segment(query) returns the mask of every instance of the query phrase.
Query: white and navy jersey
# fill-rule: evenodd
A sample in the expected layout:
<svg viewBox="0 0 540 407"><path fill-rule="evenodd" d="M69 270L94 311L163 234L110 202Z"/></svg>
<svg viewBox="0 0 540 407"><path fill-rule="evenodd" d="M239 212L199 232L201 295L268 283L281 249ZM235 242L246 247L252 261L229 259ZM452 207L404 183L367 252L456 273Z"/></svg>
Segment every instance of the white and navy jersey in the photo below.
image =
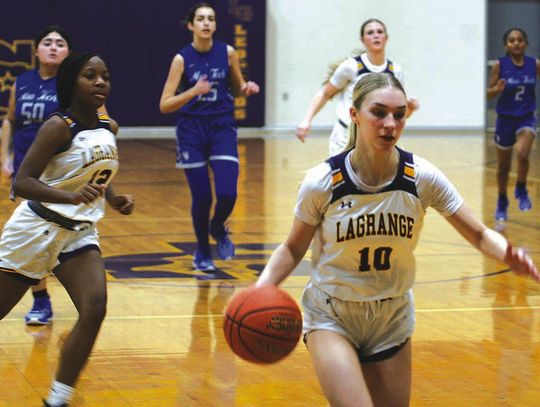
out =
<svg viewBox="0 0 540 407"><path fill-rule="evenodd" d="M80 123L67 111L62 111L55 114L61 117L70 128L72 139L71 144L63 151L56 154L48 164L39 180L52 187L68 191L77 191L90 182L101 185L108 185L118 170L119 162L115 135L111 130L109 117L98 112L99 121L95 128L88 128ZM105 200L102 196L91 203L78 205L51 203L42 203L48 208L66 217L74 220L96 222L104 216L105 208Z"/></svg>
<svg viewBox="0 0 540 407"><path fill-rule="evenodd" d="M36 136L37 132L43 123L53 112L57 110L59 105L57 97L56 84L56 78L54 77L45 80L41 78L37 69L25 72L19 76L16 81L15 104L15 121L13 137L13 143L14 157L13 164L14 174L16 174L25 155Z"/></svg>
<svg viewBox="0 0 540 407"><path fill-rule="evenodd" d="M206 76L212 87L208 93L195 97L187 103L179 110L180 114L195 116L203 116L223 114L232 112L234 108L232 96L230 90L229 66L227 48L227 44L214 40L212 48L207 52L199 52L190 44L180 50L179 53L183 58L184 62L184 70L181 80L180 93L194 86L201 77Z"/></svg>
<svg viewBox="0 0 540 407"><path fill-rule="evenodd" d="M349 301L369 301L401 296L411 288L415 277L415 259L413 253L419 238L426 209L431 206L444 216L449 216L457 211L463 203L463 199L445 175L428 161L398 148L400 158L397 173L394 179L387 184L374 187L364 184L356 175L350 164L350 150L333 157L308 172L300 188L294 214L298 219L317 228L312 244L311 281L330 296Z"/></svg>
<svg viewBox="0 0 540 407"><path fill-rule="evenodd" d="M524 56L524 65L518 66L513 63L511 57L506 56L499 58L500 69L499 78L506 81L505 87L497 102L496 108L496 112L501 115L518 118L528 115L536 110L536 101L535 90L537 71L536 59L528 56Z"/></svg>
<svg viewBox="0 0 540 407"><path fill-rule="evenodd" d="M336 109L337 117L346 128L350 123L350 118L349 109L352 105L353 91L356 82L364 75L368 73L380 73L384 72L391 73L403 84L403 72L400 66L387 59L383 65L375 65L370 62L366 53L364 53L359 56L349 58L342 62L336 69L329 80L330 84L342 91L339 95L338 105Z"/></svg>

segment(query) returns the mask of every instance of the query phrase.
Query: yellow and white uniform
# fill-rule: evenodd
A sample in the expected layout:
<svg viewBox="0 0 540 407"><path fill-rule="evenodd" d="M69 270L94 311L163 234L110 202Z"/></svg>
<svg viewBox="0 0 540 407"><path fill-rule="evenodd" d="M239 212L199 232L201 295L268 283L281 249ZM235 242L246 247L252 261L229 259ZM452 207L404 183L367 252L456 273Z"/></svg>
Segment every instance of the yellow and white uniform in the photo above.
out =
<svg viewBox="0 0 540 407"><path fill-rule="evenodd" d="M368 186L357 177L350 164L350 151L332 157L308 172L300 188L295 211L296 217L306 223L317 227L312 244L310 281L304 292L303 301L305 316L304 327L306 334L315 329L329 329L337 331L348 337L363 353L370 355L401 344L411 335L414 328L414 309L411 290L415 277L415 259L413 253L419 239L426 210L431 206L444 216L450 216L462 206L463 199L445 175L428 161L398 148L400 160L396 177L386 185Z"/></svg>
<svg viewBox="0 0 540 407"><path fill-rule="evenodd" d="M43 279L59 262L58 257L90 245L99 246L98 234L95 223L105 215L105 197L99 197L89 205L58 204L22 201L5 225L0 238L0 267L22 274L33 279ZM80 124L67 111L59 114L71 131L72 141L69 147L55 155L48 164L40 178L42 182L52 187L75 192L90 182L107 186L118 170L118 154L115 135L111 132L110 121L106 115L99 114L98 125L94 128L87 128Z"/></svg>

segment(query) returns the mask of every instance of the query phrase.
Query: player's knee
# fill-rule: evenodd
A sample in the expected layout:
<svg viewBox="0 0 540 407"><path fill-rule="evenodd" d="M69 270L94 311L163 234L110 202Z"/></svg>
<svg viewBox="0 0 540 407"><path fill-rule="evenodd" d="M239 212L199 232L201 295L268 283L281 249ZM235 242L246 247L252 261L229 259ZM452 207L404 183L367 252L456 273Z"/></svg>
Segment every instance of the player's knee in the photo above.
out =
<svg viewBox="0 0 540 407"><path fill-rule="evenodd" d="M80 309L80 319L92 325L99 326L105 318L107 307L107 299L106 295L101 294L97 294L87 299Z"/></svg>

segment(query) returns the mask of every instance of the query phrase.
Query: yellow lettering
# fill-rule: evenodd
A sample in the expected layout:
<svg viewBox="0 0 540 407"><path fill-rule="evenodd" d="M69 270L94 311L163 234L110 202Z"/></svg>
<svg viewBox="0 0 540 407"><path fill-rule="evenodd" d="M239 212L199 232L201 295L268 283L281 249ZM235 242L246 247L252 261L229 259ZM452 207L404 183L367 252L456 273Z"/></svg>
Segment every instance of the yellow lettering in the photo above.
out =
<svg viewBox="0 0 540 407"><path fill-rule="evenodd" d="M235 36L242 35L247 35L247 32L241 24L236 24L235 27Z"/></svg>

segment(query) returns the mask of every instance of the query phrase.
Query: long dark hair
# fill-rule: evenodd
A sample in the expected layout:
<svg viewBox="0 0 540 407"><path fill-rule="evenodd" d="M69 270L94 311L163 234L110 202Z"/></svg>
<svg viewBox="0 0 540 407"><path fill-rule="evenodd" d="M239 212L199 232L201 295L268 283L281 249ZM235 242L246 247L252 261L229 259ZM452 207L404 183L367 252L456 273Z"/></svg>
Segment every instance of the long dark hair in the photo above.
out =
<svg viewBox="0 0 540 407"><path fill-rule="evenodd" d="M60 65L58 70L56 82L57 94L59 102L61 108L66 109L70 107L72 103L72 97L77 78L82 68L92 57L97 56L96 54L89 52L74 52L67 56Z"/></svg>

